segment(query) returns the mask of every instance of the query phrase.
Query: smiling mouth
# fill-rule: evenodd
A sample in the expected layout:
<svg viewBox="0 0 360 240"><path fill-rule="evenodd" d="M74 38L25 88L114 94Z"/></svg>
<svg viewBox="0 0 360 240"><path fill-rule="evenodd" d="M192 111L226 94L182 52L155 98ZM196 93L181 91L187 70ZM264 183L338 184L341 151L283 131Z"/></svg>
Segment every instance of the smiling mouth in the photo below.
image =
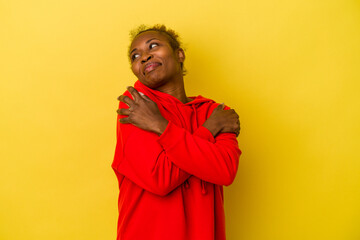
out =
<svg viewBox="0 0 360 240"><path fill-rule="evenodd" d="M145 75L145 74L150 72L157 68L159 66L161 66L161 64L156 62L152 62L154 63L150 63L146 64L143 74Z"/></svg>

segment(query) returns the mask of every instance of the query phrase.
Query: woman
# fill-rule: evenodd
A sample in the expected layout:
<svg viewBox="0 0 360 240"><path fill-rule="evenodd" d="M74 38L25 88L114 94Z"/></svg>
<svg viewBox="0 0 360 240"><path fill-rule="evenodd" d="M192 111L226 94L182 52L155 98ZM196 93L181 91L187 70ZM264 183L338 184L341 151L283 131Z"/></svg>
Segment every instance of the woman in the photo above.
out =
<svg viewBox="0 0 360 240"><path fill-rule="evenodd" d="M186 97L183 78L185 54L175 33L164 26L157 25L150 28L141 28L135 33L129 49L129 55L132 71L139 80L119 97L120 103L118 111L117 144L112 166L119 181L120 192L118 201L119 213L117 239L153 239L160 240L164 239L175 240L212 239L221 240L225 239L225 221L223 203L223 185L229 186L236 176L240 152L236 138L240 130L238 115L227 107L203 96Z"/></svg>

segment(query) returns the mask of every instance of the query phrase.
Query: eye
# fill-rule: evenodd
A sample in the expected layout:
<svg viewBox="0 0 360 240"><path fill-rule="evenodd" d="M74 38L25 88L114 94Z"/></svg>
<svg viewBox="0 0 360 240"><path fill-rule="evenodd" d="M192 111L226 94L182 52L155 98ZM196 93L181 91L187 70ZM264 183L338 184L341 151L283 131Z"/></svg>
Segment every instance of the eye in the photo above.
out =
<svg viewBox="0 0 360 240"><path fill-rule="evenodd" d="M133 61L140 56L138 55L140 54L135 54L137 53L133 54L131 57L132 62Z"/></svg>
<svg viewBox="0 0 360 240"><path fill-rule="evenodd" d="M151 43L149 46L150 50L151 49L156 46L158 46L158 44L156 43Z"/></svg>

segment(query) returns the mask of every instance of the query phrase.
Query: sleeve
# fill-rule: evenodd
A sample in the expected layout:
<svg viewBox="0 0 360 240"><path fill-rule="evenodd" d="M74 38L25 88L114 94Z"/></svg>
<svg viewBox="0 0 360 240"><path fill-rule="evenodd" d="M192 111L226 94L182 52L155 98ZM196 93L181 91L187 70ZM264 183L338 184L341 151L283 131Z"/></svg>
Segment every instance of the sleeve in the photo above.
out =
<svg viewBox="0 0 360 240"><path fill-rule="evenodd" d="M157 141L159 137L157 134L143 130L131 124L121 124L119 121L120 118L127 117L118 115L117 120L117 143L115 152L114 167L116 171L130 179L134 183L148 191L161 196L165 196L180 185L192 175L177 167L172 161L169 160L167 153L161 145ZM126 104L120 101L119 108L129 108ZM199 135L208 140L209 135L199 133ZM133 97L127 91L123 94L131 98Z"/></svg>
<svg viewBox="0 0 360 240"><path fill-rule="evenodd" d="M158 141L165 151L169 159L177 166L190 174L195 176L205 181L220 185L229 186L235 178L238 167L239 159L241 154L236 137L235 133L220 133L214 138L209 130L202 126L199 127L196 134L192 134L183 128L178 126L171 122L170 122L163 133L158 139Z"/></svg>

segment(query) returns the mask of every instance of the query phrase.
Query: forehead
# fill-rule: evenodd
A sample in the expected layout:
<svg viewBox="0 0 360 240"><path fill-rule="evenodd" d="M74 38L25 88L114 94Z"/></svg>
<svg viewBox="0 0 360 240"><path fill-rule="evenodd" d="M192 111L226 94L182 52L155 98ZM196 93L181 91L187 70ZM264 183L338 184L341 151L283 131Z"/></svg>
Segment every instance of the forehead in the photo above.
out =
<svg viewBox="0 0 360 240"><path fill-rule="evenodd" d="M168 38L163 34L157 31L147 31L140 34L135 38L131 44L131 48L130 49L136 48L137 45L145 44L149 39L155 38L161 41L165 41L168 42Z"/></svg>

